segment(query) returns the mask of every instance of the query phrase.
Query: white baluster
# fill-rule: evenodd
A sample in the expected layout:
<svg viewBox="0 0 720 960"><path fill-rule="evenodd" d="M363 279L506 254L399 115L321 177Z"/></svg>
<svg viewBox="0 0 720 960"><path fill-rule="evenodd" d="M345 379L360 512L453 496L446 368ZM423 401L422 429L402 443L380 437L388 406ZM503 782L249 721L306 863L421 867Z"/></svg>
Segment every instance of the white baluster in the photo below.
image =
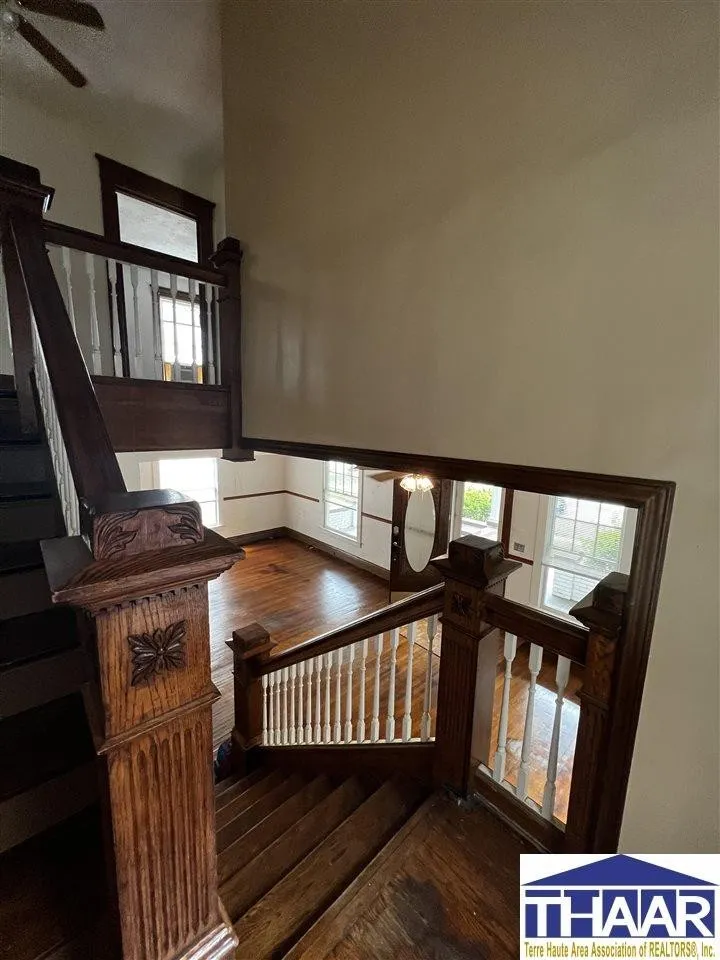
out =
<svg viewBox="0 0 720 960"><path fill-rule="evenodd" d="M390 646L390 673L388 695L388 707L385 738L387 742L392 742L395 738L395 687L397 656L397 652L400 634L399 628L395 628L391 631Z"/></svg>
<svg viewBox="0 0 720 960"><path fill-rule="evenodd" d="M162 334L162 323L161 319L158 274L156 270L151 270L150 277L153 335L155 370L155 376L157 380L164 380L164 375Z"/></svg>
<svg viewBox="0 0 720 960"><path fill-rule="evenodd" d="M341 688L342 676L342 671L343 651L339 648L336 652L335 694L336 701L335 704L335 719L333 731L333 740L337 743L341 742L342 736L342 728L341 719L342 715L341 708L341 698L342 692Z"/></svg>
<svg viewBox="0 0 720 960"><path fill-rule="evenodd" d="M266 673L262 678L263 703L262 716L262 744L266 746L269 742L268 717L268 676Z"/></svg>
<svg viewBox="0 0 720 960"><path fill-rule="evenodd" d="M73 297L72 276L71 253L70 249L66 247L62 247L62 259L66 290L66 304L73 331L77 334L75 311Z"/></svg>
<svg viewBox="0 0 720 960"><path fill-rule="evenodd" d="M135 345L134 372L136 377L141 378L143 373L142 364L142 336L138 298L138 290L139 274L137 265L130 265L129 269L132 294L133 318L133 322Z"/></svg>
<svg viewBox="0 0 720 960"><path fill-rule="evenodd" d="M325 695L324 714L323 743L330 743L332 734L331 723L331 679L332 653L325 654Z"/></svg>
<svg viewBox="0 0 720 960"><path fill-rule="evenodd" d="M274 698L275 674L272 673L268 675L268 711L269 715L268 720L268 745L275 745L275 719Z"/></svg>
<svg viewBox="0 0 720 960"><path fill-rule="evenodd" d="M303 745L305 738L304 715L304 690L305 668L305 663L301 662L297 666L298 709L297 728L296 742Z"/></svg>
<svg viewBox="0 0 720 960"><path fill-rule="evenodd" d="M315 658L314 662L315 684L315 722L313 732L313 743L322 743L322 721L321 689L322 656Z"/></svg>
<svg viewBox="0 0 720 960"><path fill-rule="evenodd" d="M557 771L559 747L565 691L569 680L571 663L566 657L558 656L556 671L556 680L557 694L555 704L555 710L548 764L547 777L543 795L542 812L543 816L549 820L553 818L555 804Z"/></svg>
<svg viewBox="0 0 720 960"><path fill-rule="evenodd" d="M517 797L522 800L527 799L530 767L530 760L532 747L533 725L534 705L537 679L542 663L542 647L531 643L529 655L530 683L528 695L521 759L516 790Z"/></svg>
<svg viewBox="0 0 720 960"><path fill-rule="evenodd" d="M297 672L296 665L294 664L289 667L289 688L290 710L288 740L291 745L296 744L296 736L297 732L296 723L296 690Z"/></svg>
<svg viewBox="0 0 720 960"><path fill-rule="evenodd" d="M207 332L207 352L208 382L213 385L216 381L215 348L215 341L216 337L215 330L213 310L213 289L211 285L205 284L203 289L206 306Z"/></svg>
<svg viewBox="0 0 720 960"><path fill-rule="evenodd" d="M9 351L6 359L7 363L6 372L13 370L13 357L12 338L10 324L9 307L7 299L7 292L3 272L0 268L0 310L3 335Z"/></svg>
<svg viewBox="0 0 720 960"><path fill-rule="evenodd" d="M288 705L288 667L282 669L281 692L282 690L282 744L287 745L289 740Z"/></svg>
<svg viewBox="0 0 720 960"><path fill-rule="evenodd" d="M346 698L346 719L344 735L345 742L351 742L353 738L352 707L353 700L352 695L353 664L355 652L353 643L347 648L347 675Z"/></svg>
<svg viewBox="0 0 720 960"><path fill-rule="evenodd" d="M88 281L92 356L92 363L93 373L99 376L102 372L102 361L99 326L97 311L97 306L95 280L95 266L93 254L85 253L85 269Z"/></svg>
<svg viewBox="0 0 720 960"><path fill-rule="evenodd" d="M405 743L410 740L412 736L412 698L414 645L416 638L416 632L417 624L414 622L407 626L407 635L408 651L405 694L405 710L403 718L402 731L402 739Z"/></svg>
<svg viewBox="0 0 720 960"><path fill-rule="evenodd" d="M421 727L421 740L426 741L430 739L431 725L431 709L433 674L433 646L437 628L438 618L436 614L426 619L426 625L428 640L427 659L424 696L423 713Z"/></svg>
<svg viewBox="0 0 720 960"><path fill-rule="evenodd" d="M506 632L504 643L505 668L501 708L499 724L497 747L493 767L493 779L500 783L504 780L506 762L510 696L512 677L512 665L517 651L517 637Z"/></svg>
<svg viewBox="0 0 720 960"><path fill-rule="evenodd" d="M171 300L172 310L173 340L174 359L173 372L173 380L180 381L179 340L178 335L177 312L177 276L170 274L170 281Z"/></svg>
<svg viewBox="0 0 720 960"><path fill-rule="evenodd" d="M112 328L113 352L113 372L116 377L123 377L121 345L120 347L120 332L117 297L117 265L115 260L110 259L107 261L110 290L110 304Z"/></svg>
<svg viewBox="0 0 720 960"><path fill-rule="evenodd" d="M191 334L192 332L192 378L193 382L199 382L198 374L199 364L198 365L199 354L197 336L198 331L195 323L196 311L196 283L193 279L189 279L188 284L190 304Z"/></svg>
<svg viewBox="0 0 720 960"><path fill-rule="evenodd" d="M371 742L377 742L379 738L380 688L380 673L381 659L383 648L383 635L379 634L376 638L375 680L374 680L373 703L373 712L371 720Z"/></svg>
<svg viewBox="0 0 720 960"><path fill-rule="evenodd" d="M274 742L276 746L282 744L282 730L281 707L281 671L276 671L274 675L275 679L275 733Z"/></svg>
<svg viewBox="0 0 720 960"><path fill-rule="evenodd" d="M359 701L358 708L359 712L356 738L358 743L362 743L365 739L365 720L366 698L366 665L368 653L368 639L363 639L361 646L361 657L360 678Z"/></svg>

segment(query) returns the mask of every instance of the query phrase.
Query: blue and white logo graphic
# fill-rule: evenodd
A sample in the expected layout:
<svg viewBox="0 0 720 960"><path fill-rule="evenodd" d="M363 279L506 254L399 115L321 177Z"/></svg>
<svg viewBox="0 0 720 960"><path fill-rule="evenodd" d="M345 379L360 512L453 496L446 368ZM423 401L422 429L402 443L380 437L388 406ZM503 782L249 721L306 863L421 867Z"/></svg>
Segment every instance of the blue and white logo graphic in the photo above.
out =
<svg viewBox="0 0 720 960"><path fill-rule="evenodd" d="M720 856L654 856L647 859L623 855L600 857L535 855L521 857L521 957L546 957L602 956L607 957L720 957L720 926L718 919Z"/></svg>

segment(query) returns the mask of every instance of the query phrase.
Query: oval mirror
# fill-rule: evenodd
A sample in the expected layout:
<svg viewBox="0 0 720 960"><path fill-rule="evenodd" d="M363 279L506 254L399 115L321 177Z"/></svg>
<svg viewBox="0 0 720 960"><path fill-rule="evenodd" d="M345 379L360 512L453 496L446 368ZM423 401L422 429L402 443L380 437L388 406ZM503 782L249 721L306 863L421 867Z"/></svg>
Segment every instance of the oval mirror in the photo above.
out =
<svg viewBox="0 0 720 960"><path fill-rule="evenodd" d="M431 492L414 491L409 498L405 519L405 551L409 565L416 572L420 572L425 569L431 557L435 536L436 518L434 497Z"/></svg>

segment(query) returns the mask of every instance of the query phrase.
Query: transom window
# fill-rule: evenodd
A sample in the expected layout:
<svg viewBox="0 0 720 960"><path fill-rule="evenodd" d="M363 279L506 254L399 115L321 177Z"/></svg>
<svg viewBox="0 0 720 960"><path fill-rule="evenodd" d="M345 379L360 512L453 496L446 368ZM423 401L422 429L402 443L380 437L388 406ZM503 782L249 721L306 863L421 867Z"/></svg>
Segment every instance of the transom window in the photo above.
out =
<svg viewBox="0 0 720 960"><path fill-rule="evenodd" d="M201 508L203 524L207 527L218 527L219 521L217 462L215 458L175 458L157 461L157 481L159 487L173 489L198 502Z"/></svg>
<svg viewBox="0 0 720 960"><path fill-rule="evenodd" d="M336 461L330 461L325 464L323 497L324 509L324 525L326 529L359 542L360 528L359 520L360 512L360 472L357 466Z"/></svg>
<svg viewBox="0 0 720 960"><path fill-rule="evenodd" d="M540 605L555 613L567 614L572 606L590 592L599 581L609 573L615 571L628 572L632 547L632 537L629 533L630 516L634 522L634 511L628 511L621 505L563 497L551 497L548 503L548 513L541 567Z"/></svg>

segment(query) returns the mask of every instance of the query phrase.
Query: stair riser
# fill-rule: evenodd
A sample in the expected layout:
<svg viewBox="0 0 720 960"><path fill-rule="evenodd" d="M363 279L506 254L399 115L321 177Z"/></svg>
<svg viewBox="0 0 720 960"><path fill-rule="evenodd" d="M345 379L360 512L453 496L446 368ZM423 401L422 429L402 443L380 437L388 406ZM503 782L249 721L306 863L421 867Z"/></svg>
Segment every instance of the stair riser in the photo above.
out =
<svg viewBox="0 0 720 960"><path fill-rule="evenodd" d="M32 444L22 445L10 445L4 446L0 444L0 483L14 483L48 481L52 479L52 471L47 450L44 446Z"/></svg>
<svg viewBox="0 0 720 960"><path fill-rule="evenodd" d="M0 803L0 853L13 847L77 813L96 801L98 793L96 765L93 761L52 779L24 793Z"/></svg>
<svg viewBox="0 0 720 960"><path fill-rule="evenodd" d="M6 574L0 576L0 620L7 620L48 609L52 602L44 568L35 570Z"/></svg>
<svg viewBox="0 0 720 960"><path fill-rule="evenodd" d="M64 530L54 501L49 499L38 501L25 501L0 504L0 540L7 542L14 542L22 540L35 540L52 538L63 535Z"/></svg>
<svg viewBox="0 0 720 960"><path fill-rule="evenodd" d="M57 655L4 670L0 674L0 720L37 707L73 693L81 688L82 684L90 678L89 664L85 652L78 648Z"/></svg>

